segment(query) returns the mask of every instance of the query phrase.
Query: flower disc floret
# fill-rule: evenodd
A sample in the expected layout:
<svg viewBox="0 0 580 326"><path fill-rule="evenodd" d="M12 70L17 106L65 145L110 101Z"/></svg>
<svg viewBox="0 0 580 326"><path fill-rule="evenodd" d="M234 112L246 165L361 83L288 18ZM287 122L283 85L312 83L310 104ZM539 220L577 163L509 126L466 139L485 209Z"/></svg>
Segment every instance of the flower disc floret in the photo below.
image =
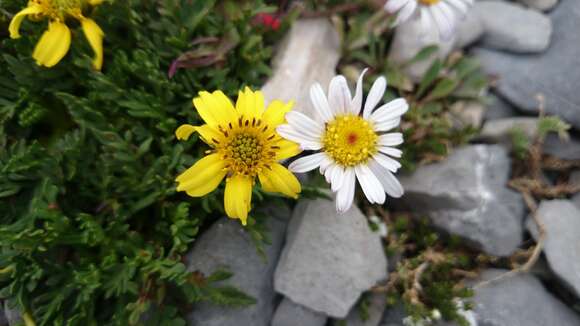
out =
<svg viewBox="0 0 580 326"><path fill-rule="evenodd" d="M335 161L343 166L351 167L362 163L366 163L371 157L377 153L377 142L378 136L368 121L359 116L351 115L342 115L327 123L325 131L322 140L324 151Z"/></svg>

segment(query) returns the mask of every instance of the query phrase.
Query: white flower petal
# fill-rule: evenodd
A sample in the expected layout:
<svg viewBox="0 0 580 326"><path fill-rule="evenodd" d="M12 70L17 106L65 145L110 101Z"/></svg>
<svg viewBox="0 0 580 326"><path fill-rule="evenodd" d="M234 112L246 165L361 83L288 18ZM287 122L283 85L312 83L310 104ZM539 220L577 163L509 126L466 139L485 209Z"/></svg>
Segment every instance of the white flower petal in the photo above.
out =
<svg viewBox="0 0 580 326"><path fill-rule="evenodd" d="M288 167L290 171L297 173L304 173L312 170L320 166L320 164L326 156L324 153L317 153L302 157L292 162Z"/></svg>
<svg viewBox="0 0 580 326"><path fill-rule="evenodd" d="M406 100L402 98L398 98L390 102L379 107L376 111L371 114L370 119L372 122L379 124L379 123L398 118L408 111L409 106Z"/></svg>
<svg viewBox="0 0 580 326"><path fill-rule="evenodd" d="M382 185L370 169L365 165L357 165L355 169L356 176L366 197L371 204L384 204L386 197L385 192Z"/></svg>
<svg viewBox="0 0 580 326"><path fill-rule="evenodd" d="M381 146L397 146L403 143L404 142L402 133L389 133L379 136L379 138L377 144Z"/></svg>
<svg viewBox="0 0 580 326"><path fill-rule="evenodd" d="M462 16L465 16L467 12L469 9L469 5L465 2L462 0L447 0L447 3L457 10Z"/></svg>
<svg viewBox="0 0 580 326"><path fill-rule="evenodd" d="M303 150L318 150L322 148L322 144L321 144L320 140L303 133L297 132L290 124L286 124L277 127L276 131L284 138L298 143Z"/></svg>
<svg viewBox="0 0 580 326"><path fill-rule="evenodd" d="M312 103L316 110L316 111L322 119L322 121L327 122L333 119L333 115L331 110L326 96L320 84L316 83L310 87L310 96Z"/></svg>
<svg viewBox="0 0 580 326"><path fill-rule="evenodd" d="M388 155L392 157L399 158L402 156L402 151L396 148L391 147L387 146L383 146L378 148L379 152Z"/></svg>
<svg viewBox="0 0 580 326"><path fill-rule="evenodd" d="M384 8L385 10L391 14L396 12L399 10L410 1L417 1L415 0L389 0L385 3Z"/></svg>
<svg viewBox="0 0 580 326"><path fill-rule="evenodd" d="M339 115L347 114L350 110L351 98L351 94L346 80L344 76L340 75L334 77L331 81L329 86L328 99L329 105L332 111L334 116Z"/></svg>
<svg viewBox="0 0 580 326"><path fill-rule="evenodd" d="M447 17L447 13L445 11L443 6L440 6L444 3L440 3L437 5L431 6L429 10L437 26L440 35L443 40L449 40L453 34L454 29L452 19L451 17Z"/></svg>
<svg viewBox="0 0 580 326"><path fill-rule="evenodd" d="M401 167L401 164L397 161L383 154L379 153L378 153L373 156L374 160L383 167L390 171L394 173Z"/></svg>
<svg viewBox="0 0 580 326"><path fill-rule="evenodd" d="M385 132L390 130L398 126L401 122L401 118L396 118L398 119L387 120L373 126L374 130L378 132Z"/></svg>
<svg viewBox="0 0 580 326"><path fill-rule="evenodd" d="M331 179L334 169L338 167L337 166L336 164L332 163L332 164L328 166L325 170L324 174L326 182L329 184L331 184L332 178Z"/></svg>
<svg viewBox="0 0 580 326"><path fill-rule="evenodd" d="M359 115L360 112L362 107L363 95L363 80L364 76L368 69L369 68L365 68L359 77L357 83L355 93L355 95L351 103L350 109L351 113L355 115ZM368 102L368 97L367 100Z"/></svg>
<svg viewBox="0 0 580 326"><path fill-rule="evenodd" d="M291 126L296 130L300 130L300 132L307 134L315 139L319 139L324 131L324 126L321 122L316 122L307 116L300 112L296 111L291 111L286 114L286 119Z"/></svg>
<svg viewBox="0 0 580 326"><path fill-rule="evenodd" d="M404 190L401 184L391 172L384 168L372 159L369 163L369 167L374 174L382 185L384 189L388 195L394 198L400 198L404 194Z"/></svg>
<svg viewBox="0 0 580 326"><path fill-rule="evenodd" d="M325 154L323 159L320 164L320 169L319 169L321 174L324 175L326 170L333 164L333 161L326 155L327 154L323 152L321 153Z"/></svg>
<svg viewBox="0 0 580 326"><path fill-rule="evenodd" d="M363 118L368 119L374 109L377 105L382 99L387 87L387 83L386 79L382 76L376 79L371 88L368 94L364 107L363 114Z"/></svg>
<svg viewBox="0 0 580 326"><path fill-rule="evenodd" d="M347 168L344 173L344 177L343 186L338 190L336 198L336 208L339 213L343 213L347 211L351 207L354 200L355 184L355 173L353 168Z"/></svg>
<svg viewBox="0 0 580 326"><path fill-rule="evenodd" d="M334 168L330 177L331 179L331 189L333 192L337 192L342 186L344 181L345 175L344 169L340 166L338 165Z"/></svg>
<svg viewBox="0 0 580 326"><path fill-rule="evenodd" d="M407 21L413 14L415 11L417 7L417 2L415 1L410 1L398 12L397 17L393 25L395 26Z"/></svg>

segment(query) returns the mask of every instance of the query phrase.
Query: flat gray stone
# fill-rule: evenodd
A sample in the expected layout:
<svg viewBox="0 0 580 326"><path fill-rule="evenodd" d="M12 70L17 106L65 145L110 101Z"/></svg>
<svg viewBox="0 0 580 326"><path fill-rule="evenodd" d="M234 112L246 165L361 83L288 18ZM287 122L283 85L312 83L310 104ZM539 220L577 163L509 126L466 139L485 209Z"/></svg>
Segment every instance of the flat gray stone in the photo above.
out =
<svg viewBox="0 0 580 326"><path fill-rule="evenodd" d="M406 192L400 201L407 209L429 217L434 226L446 232L460 236L470 245L489 254L500 256L507 256L514 252L523 240L523 228L522 224L524 207L521 196L506 187L510 171L510 161L506 149L497 145L475 145L461 148L452 153L445 161L419 167L412 175L402 176L400 180Z"/></svg>
<svg viewBox="0 0 580 326"><path fill-rule="evenodd" d="M482 22L484 31L484 35L481 41L482 45L487 48L495 49L519 53L531 53L542 52L548 48L550 42L552 30L552 24L549 18L541 13L518 4L501 1L480 1L475 3L473 10L473 14L478 16Z"/></svg>
<svg viewBox="0 0 580 326"><path fill-rule="evenodd" d="M453 49L455 42L455 37L447 41L440 40L439 35L436 28L431 29L426 31L422 26L417 12L411 19L397 26L392 44L388 56L388 60L396 64L403 64L414 58L421 50L428 46L435 45L439 45L439 51L427 59L410 65L405 68L405 72L412 81L419 82L432 63L438 58L442 59L446 58Z"/></svg>
<svg viewBox="0 0 580 326"><path fill-rule="evenodd" d="M360 312L357 305L351 311L345 320L335 321L334 325L337 326L345 325L350 326L378 326L382 318L385 311L387 302L385 294L375 293L369 294L367 312L368 314L367 319L363 320L361 317Z"/></svg>
<svg viewBox="0 0 580 326"><path fill-rule="evenodd" d="M477 289L472 300L475 305L474 312L479 326L575 326L580 325L580 317L546 290L539 280L528 274L520 274L487 285ZM490 280L508 271L506 270L489 269L482 273L481 280Z"/></svg>
<svg viewBox="0 0 580 326"><path fill-rule="evenodd" d="M545 245L543 250L550 267L559 279L580 299L580 210L571 202L567 200L552 200L550 201L542 201L539 207L537 216L544 226L546 231ZM535 238L538 239L538 234L537 227L532 218L528 218L527 223L527 227Z"/></svg>
<svg viewBox="0 0 580 326"><path fill-rule="evenodd" d="M558 0L518 0L519 2L528 6L535 9L543 11L547 11L552 9L558 4Z"/></svg>
<svg viewBox="0 0 580 326"><path fill-rule="evenodd" d="M501 98L492 94L488 103L487 104L488 109L486 110L484 118L486 121L499 119L513 117L518 115L518 111L510 104Z"/></svg>
<svg viewBox="0 0 580 326"><path fill-rule="evenodd" d="M249 235L243 228L238 220L223 218L214 223L195 243L191 251L187 254L186 261L189 271L199 271L208 276L219 269L226 269L232 272L234 276L223 282L236 287L257 300L257 304L246 307L235 308L218 306L211 303L200 303L195 305L191 312L187 316L188 325L213 326L235 326L244 325L269 326L275 306L275 293L273 287L273 273L281 250L287 223L291 212L286 208L277 206L266 211L271 215L267 221L270 231L271 245L265 245L266 261L259 255Z"/></svg>
<svg viewBox="0 0 580 326"><path fill-rule="evenodd" d="M580 140L574 136L567 140L560 139L557 134L551 134L546 137L544 145L544 153L561 159L568 160L580 160Z"/></svg>
<svg viewBox="0 0 580 326"><path fill-rule="evenodd" d="M282 41L273 62L274 71L272 76L262 88L267 102L277 99L284 101L295 101L294 110L305 113L312 112L313 108L309 96L309 90L312 84L318 82L326 88L334 74L340 55L340 42L338 33L327 18L319 19L301 19L293 23L291 29Z"/></svg>
<svg viewBox="0 0 580 326"><path fill-rule="evenodd" d="M284 298L277 308L271 323L271 326L294 326L298 325L303 326L324 326L327 320L327 316L321 313L313 311L301 305L294 303L289 298Z"/></svg>
<svg viewBox="0 0 580 326"><path fill-rule="evenodd" d="M276 269L274 285L276 290L295 302L335 318L345 318L362 293L370 288L378 282L387 278L387 262L379 235L371 231L365 217L355 205L343 215L337 215L334 202L324 199L300 201L295 210L287 232L287 241Z"/></svg>
<svg viewBox="0 0 580 326"><path fill-rule="evenodd" d="M563 0L549 15L553 23L552 45L544 54L528 55L516 55L479 48L472 51L480 60L485 71L489 74L499 77L496 88L500 95L521 110L537 115L539 109L538 94L542 94L545 99L545 112L549 114L558 115L576 128L580 128L580 93L577 86L580 82L580 69L571 68L578 66L578 53L580 53L580 33L574 32L578 30L580 18L580 1L574 0Z"/></svg>
<svg viewBox="0 0 580 326"><path fill-rule="evenodd" d="M484 125L480 133L476 138L477 140L496 143L500 143L511 147L513 130L516 128L524 132L530 141L537 135L538 129L538 119L530 117L511 117L509 118L505 118L487 121Z"/></svg>

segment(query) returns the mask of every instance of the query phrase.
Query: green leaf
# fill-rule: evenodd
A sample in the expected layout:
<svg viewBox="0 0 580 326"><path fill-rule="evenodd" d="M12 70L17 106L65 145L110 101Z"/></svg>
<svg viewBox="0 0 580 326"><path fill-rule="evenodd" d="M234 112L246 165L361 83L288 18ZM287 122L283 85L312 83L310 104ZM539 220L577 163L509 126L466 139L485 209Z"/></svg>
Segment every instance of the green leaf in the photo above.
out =
<svg viewBox="0 0 580 326"><path fill-rule="evenodd" d="M448 78L443 78L438 82L434 88L427 97L426 101L432 101L446 97L454 91L458 85L458 81Z"/></svg>
<svg viewBox="0 0 580 326"><path fill-rule="evenodd" d="M423 77L421 81L418 89L416 94L417 98L421 98L426 90L430 87L437 78L442 67L443 66L441 60L437 59L433 63L427 71Z"/></svg>
<svg viewBox="0 0 580 326"><path fill-rule="evenodd" d="M439 48L438 45L433 45L425 47L421 50L410 60L404 64L406 66L411 65L415 63L423 61L428 59L437 52Z"/></svg>

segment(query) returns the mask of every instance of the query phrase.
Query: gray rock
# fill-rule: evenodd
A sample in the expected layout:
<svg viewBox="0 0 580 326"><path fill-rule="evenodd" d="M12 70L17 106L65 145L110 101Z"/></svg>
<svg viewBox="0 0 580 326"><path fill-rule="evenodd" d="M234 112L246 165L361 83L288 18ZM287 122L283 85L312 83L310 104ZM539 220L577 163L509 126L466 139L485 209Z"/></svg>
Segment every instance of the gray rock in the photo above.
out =
<svg viewBox="0 0 580 326"><path fill-rule="evenodd" d="M455 42L455 37L448 41L441 41L437 30L434 28L427 31L423 28L417 13L413 17L396 28L395 34L388 57L389 61L398 64L403 64L414 58L417 53L428 46L435 45L439 45L439 51L428 59L406 66L405 71L410 79L416 82L420 81L427 70L437 58L443 59L447 57L452 50Z"/></svg>
<svg viewBox="0 0 580 326"><path fill-rule="evenodd" d="M289 298L284 298L277 308L272 321L271 326L294 326L298 325L303 326L324 326L327 320L327 316L321 313L316 312L293 302Z"/></svg>
<svg viewBox="0 0 580 326"><path fill-rule="evenodd" d="M14 308L10 308L10 304L6 301L3 306L4 306L3 312L2 312L4 319L5 324L0 324L1 325L6 325L13 326L18 325L22 323L22 319L20 311L19 310Z"/></svg>
<svg viewBox="0 0 580 326"><path fill-rule="evenodd" d="M473 14L473 12L469 12L463 20L459 22L456 33L456 41L454 47L456 49L462 49L478 41L484 34L484 27L483 23L481 19L478 15Z"/></svg>
<svg viewBox="0 0 580 326"><path fill-rule="evenodd" d="M544 249L543 250L550 267L558 277L576 296L580 298L580 210L571 202L567 200L552 200L550 201L542 201L538 209L537 216L545 228L546 234ZM538 232L537 227L532 218L528 218L527 223L527 227L537 241L538 237Z"/></svg>
<svg viewBox="0 0 580 326"><path fill-rule="evenodd" d="M558 3L558 0L518 0L519 2L537 10L546 11L550 10L555 7Z"/></svg>
<svg viewBox="0 0 580 326"><path fill-rule="evenodd" d="M575 326L580 325L580 317L558 300L552 296L536 278L528 274L520 274L487 285L477 289L472 300L475 304L474 313L480 326L568 326ZM483 272L480 280L491 280L506 272L505 270L490 269Z"/></svg>
<svg viewBox="0 0 580 326"><path fill-rule="evenodd" d="M295 100L295 110L305 113L313 110L309 95L309 90L312 84L318 82L326 88L334 74L340 55L340 42L338 32L326 18L318 19L303 19L296 21L282 42L273 61L274 71L273 75L262 88L267 102L276 99L286 101Z"/></svg>
<svg viewBox="0 0 580 326"><path fill-rule="evenodd" d="M463 237L467 243L492 255L507 256L514 252L523 239L522 221L524 208L521 196L506 187L510 171L510 160L507 152L503 147L496 145L475 145L461 148L450 155L445 161L420 167L411 176L402 176L400 180L406 192L401 201L406 208L429 217L435 226L449 233Z"/></svg>
<svg viewBox="0 0 580 326"><path fill-rule="evenodd" d="M544 153L561 159L568 160L580 160L580 140L573 136L567 140L560 139L557 134L550 134L545 138Z"/></svg>
<svg viewBox="0 0 580 326"><path fill-rule="evenodd" d="M460 128L470 127L475 128L480 128L482 124L486 109L487 109L485 105L479 102L475 101L458 101L451 106L450 110L450 114L452 121L453 127Z"/></svg>
<svg viewBox="0 0 580 326"><path fill-rule="evenodd" d="M547 49L549 45L552 31L552 24L549 18L542 14L534 10L528 9L520 5L502 1L481 1L474 4L473 13L479 17L483 23L484 35L482 41L483 47L509 51L519 53L532 53L541 52Z"/></svg>
<svg viewBox="0 0 580 326"><path fill-rule="evenodd" d="M518 115L518 113L514 107L510 104L498 96L492 95L488 103L488 109L486 110L484 118L486 121L499 119L513 117Z"/></svg>
<svg viewBox="0 0 580 326"><path fill-rule="evenodd" d="M386 308L386 295L378 293L369 294L368 302L369 304L367 308L368 318L364 320L361 317L359 309L355 306L348 315L347 318L341 321L335 321L334 325L337 326L343 325L352 326L378 326L382 318Z"/></svg>
<svg viewBox="0 0 580 326"><path fill-rule="evenodd" d="M265 245L266 261L259 255L249 235L243 228L238 220L223 218L214 223L195 243L194 247L186 256L188 271L201 271L205 275L209 275L219 269L228 269L235 275L224 282L236 287L257 300L255 305L239 308L223 307L208 303L196 304L193 309L187 316L188 325L219 326L232 326L245 325L266 326L270 323L275 304L275 293L273 287L273 275L277 260L281 251L285 230L290 213L287 208L277 207L267 210L271 215L267 222L270 230L271 245Z"/></svg>
<svg viewBox="0 0 580 326"><path fill-rule="evenodd" d="M380 326L404 326L403 320L408 316L402 303L397 305L387 308L380 323Z"/></svg>
<svg viewBox="0 0 580 326"><path fill-rule="evenodd" d="M387 278L387 263L379 234L370 231L365 217L355 205L343 215L338 215L333 202L325 199L300 201L296 208L287 231L287 241L275 272L275 289L293 301L335 318L345 318L362 293L380 281Z"/></svg>
<svg viewBox="0 0 580 326"><path fill-rule="evenodd" d="M545 99L545 113L559 116L577 128L580 128L580 93L577 86L580 82L580 69L572 68L578 66L578 53L580 53L580 33L574 32L578 30L578 21L580 21L580 1L574 0L562 0L560 5L549 14L553 24L553 34L551 48L543 54L533 55L515 55L484 49L477 49L473 51L480 60L484 69L488 73L499 77L496 87L501 96L520 109L537 115L539 109L538 94L542 94Z"/></svg>
<svg viewBox="0 0 580 326"><path fill-rule="evenodd" d="M570 181L569 182L574 185L580 185L580 170L576 170L578 171L574 171L570 177ZM580 193L578 193L572 197L572 201L579 209L580 207Z"/></svg>
<svg viewBox="0 0 580 326"><path fill-rule="evenodd" d="M538 130L537 126L538 124L538 119L530 117L512 117L510 118L506 118L487 121L484 125L480 133L476 138L477 140L489 142L500 143L509 147L511 147L512 139L512 133L515 128L521 129L530 140L534 139L536 137Z"/></svg>

